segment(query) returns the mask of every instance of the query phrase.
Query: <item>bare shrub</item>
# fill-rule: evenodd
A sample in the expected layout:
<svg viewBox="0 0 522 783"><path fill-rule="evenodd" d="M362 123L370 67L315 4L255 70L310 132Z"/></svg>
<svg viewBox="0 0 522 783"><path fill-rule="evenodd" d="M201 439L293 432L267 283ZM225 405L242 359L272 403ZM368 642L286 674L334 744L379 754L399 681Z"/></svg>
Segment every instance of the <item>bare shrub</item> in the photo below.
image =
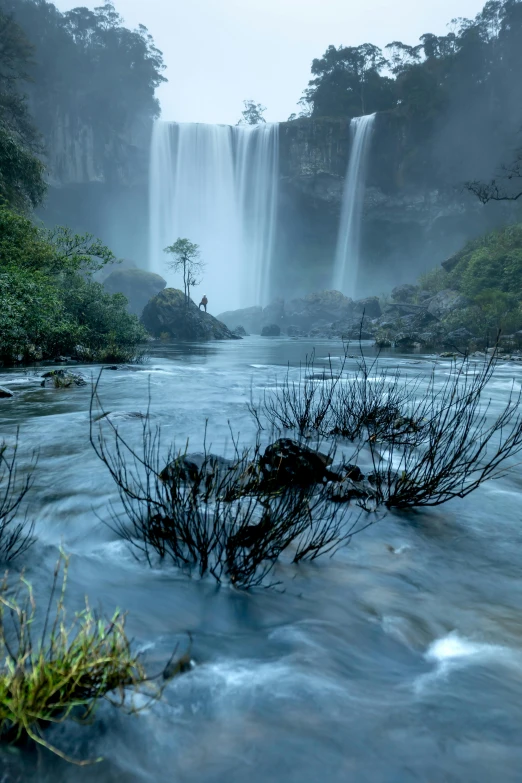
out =
<svg viewBox="0 0 522 783"><path fill-rule="evenodd" d="M289 366L282 384L273 391L265 393L261 402L257 403L251 398L249 409L259 426L263 429L263 423L273 430L296 430L300 436L307 437L313 434L326 434L332 405L338 382L344 368L345 358L339 371L335 373L330 359L327 370L317 371L315 367L315 353L311 354L299 368L298 379L292 379Z"/></svg>
<svg viewBox="0 0 522 783"><path fill-rule="evenodd" d="M36 464L35 456L25 476L20 476L17 469L18 435L17 431L15 444L11 448L4 442L0 444L0 561L6 562L12 560L27 550L33 540L34 523L29 523L26 516L22 514L22 509L33 480L33 471Z"/></svg>
<svg viewBox="0 0 522 783"><path fill-rule="evenodd" d="M491 413L491 400L486 398L485 391L496 365L496 353L490 359L478 365L466 358L453 365L447 379L439 390L433 373L426 391L417 403L412 404L411 417L421 423L421 439L391 441L384 460L369 437L374 463L373 481L380 501L387 506L404 509L422 506L435 506L457 497L463 498L487 480L504 474L511 464L511 459L522 450L522 418L519 412L522 399L522 392L515 393L514 386L502 411L495 418Z"/></svg>
<svg viewBox="0 0 522 783"><path fill-rule="evenodd" d="M234 442L234 457L229 460L210 454L206 447L197 464L187 458L187 452L170 449L164 457L161 446L160 429L152 429L148 416L143 420L140 452L133 449L110 420L100 419L95 433L93 409L100 404L97 383L94 388L91 409L91 442L116 483L124 510L123 519L113 512L111 524L114 530L127 541L148 561L157 556L200 576L210 574L219 582L225 579L236 586L246 588L262 584L284 551L293 562L316 558L322 554L335 552L363 527L358 514L354 520L347 504L339 506L331 502L325 477L303 483L301 471L292 478L282 466L271 471L266 470L266 455L271 447L263 450L258 440L252 448L241 449ZM104 425L110 429L111 447L103 431Z"/></svg>

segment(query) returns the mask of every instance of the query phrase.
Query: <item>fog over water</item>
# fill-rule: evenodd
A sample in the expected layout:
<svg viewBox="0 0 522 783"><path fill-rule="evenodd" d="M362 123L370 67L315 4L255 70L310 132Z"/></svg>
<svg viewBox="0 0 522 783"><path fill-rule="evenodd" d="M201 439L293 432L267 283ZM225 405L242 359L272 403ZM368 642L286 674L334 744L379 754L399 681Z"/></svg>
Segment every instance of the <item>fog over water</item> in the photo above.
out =
<svg viewBox="0 0 522 783"><path fill-rule="evenodd" d="M243 99L253 98L267 107L266 119L270 121L284 121L294 111L309 77L311 62L331 44L356 45L369 41L381 47L394 40L400 40L413 46L426 31L441 35L448 33L447 21L456 17L474 17L483 6L482 0L440 0L436 3L401 0L392 4L386 0L368 0L361 4L353 0L327 0L319 5L313 0L192 0L187 2L164 0L118 0L116 6L128 26L134 27L141 23L148 27L157 45L164 53L169 83L159 88L164 120L233 124L238 121ZM56 5L62 12L83 4L91 9L99 5L99 0L87 0L81 3L70 0L57 0Z"/></svg>

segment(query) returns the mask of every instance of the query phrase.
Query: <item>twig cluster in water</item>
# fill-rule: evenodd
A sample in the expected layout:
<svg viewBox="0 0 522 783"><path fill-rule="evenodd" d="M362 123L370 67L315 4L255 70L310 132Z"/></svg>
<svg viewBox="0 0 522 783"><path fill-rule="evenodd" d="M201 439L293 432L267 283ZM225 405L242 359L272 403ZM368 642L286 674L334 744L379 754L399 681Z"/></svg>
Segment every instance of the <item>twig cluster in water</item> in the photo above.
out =
<svg viewBox="0 0 522 783"><path fill-rule="evenodd" d="M91 440L98 455L106 465L118 488L125 514L123 520L113 512L112 527L150 562L153 555L172 560L175 565L201 575L211 574L218 582L226 579L236 586L245 588L262 584L282 554L286 551L293 563L332 553L349 541L352 535L374 521L360 525L360 513L353 515L347 505L339 506L331 502L327 480L330 457L294 441L280 440L263 449L258 441L253 448L242 450L234 443L234 456L229 461L211 454L207 449L196 457L171 449L163 458L159 429L152 429L148 415L142 422L142 445L139 453L133 449L110 420L101 419L95 433L93 410L100 403L96 384L91 411ZM108 445L103 429L104 424L110 428L112 447Z"/></svg>
<svg viewBox="0 0 522 783"><path fill-rule="evenodd" d="M29 522L26 516L21 514L26 497L31 487L36 461L35 457L25 476L21 477L17 469L18 432L15 443L11 448L4 442L0 444L0 562L8 562L27 550L33 540L34 523Z"/></svg>
<svg viewBox="0 0 522 783"><path fill-rule="evenodd" d="M346 351L342 358L340 373L333 374L331 360L322 378L314 370L313 356L301 369L297 380L292 380L288 370L282 385L273 392L266 393L260 403L250 402L250 411L260 426L267 422L270 427L296 430L301 434L364 441L370 449L373 466L372 480L377 500L389 508L407 508L438 505L456 497L464 497L483 483L509 468L510 460L522 450L522 418L520 414L521 392L512 391L502 411L494 419L490 414L490 402L485 398L486 388L496 366L497 352L480 364L465 357L453 365L440 389L433 369L424 390L421 379L402 378L399 372L391 375L379 370L377 359L368 364L362 353L354 371L346 372Z"/></svg>

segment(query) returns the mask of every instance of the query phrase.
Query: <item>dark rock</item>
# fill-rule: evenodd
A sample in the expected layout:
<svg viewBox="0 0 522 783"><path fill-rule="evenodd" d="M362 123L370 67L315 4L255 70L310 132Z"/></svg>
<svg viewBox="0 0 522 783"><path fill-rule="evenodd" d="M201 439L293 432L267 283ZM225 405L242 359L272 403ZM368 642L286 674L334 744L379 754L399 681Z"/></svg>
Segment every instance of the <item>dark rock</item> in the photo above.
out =
<svg viewBox="0 0 522 783"><path fill-rule="evenodd" d="M343 470L345 474L346 478L348 478L355 482L359 482L364 480L365 476L357 465L349 464L343 466Z"/></svg>
<svg viewBox="0 0 522 783"><path fill-rule="evenodd" d="M224 323L198 308L192 300L187 303L183 292L177 289L167 288L153 298L144 308L141 320L146 329L155 337L166 336L171 339L192 341L205 341L227 339L241 339L233 334Z"/></svg>
<svg viewBox="0 0 522 783"><path fill-rule="evenodd" d="M233 334L239 337L245 337L249 335L247 333L243 326L239 325L239 326L232 330Z"/></svg>
<svg viewBox="0 0 522 783"><path fill-rule="evenodd" d="M304 332L297 326L293 325L289 325L286 330L289 337L302 337L304 336Z"/></svg>
<svg viewBox="0 0 522 783"><path fill-rule="evenodd" d="M469 305L469 300L456 291L448 289L440 292L427 301L427 305L428 313L438 319L442 319L457 309L463 309Z"/></svg>
<svg viewBox="0 0 522 783"><path fill-rule="evenodd" d="M59 357L55 357L53 361L56 363L67 363L68 359L68 357L62 356L57 356Z"/></svg>
<svg viewBox="0 0 522 783"><path fill-rule="evenodd" d="M42 379L41 386L52 385L58 388L68 388L74 385L77 386L85 386L87 382L81 373L73 373L65 369L60 369L47 372L41 375Z"/></svg>
<svg viewBox="0 0 522 783"><path fill-rule="evenodd" d="M4 387L0 387L0 398L10 398L14 397L14 395L12 391Z"/></svg>
<svg viewBox="0 0 522 783"><path fill-rule="evenodd" d="M328 467L331 463L331 458L327 455L313 450L291 439L280 439L267 447L259 462L262 480L273 488L296 486L306 487L324 481L328 476Z"/></svg>
<svg viewBox="0 0 522 783"><path fill-rule="evenodd" d="M219 314L217 319L221 321L232 331L240 326L246 329L249 334L260 334L262 326L262 307L250 307L226 312Z"/></svg>
<svg viewBox="0 0 522 783"><path fill-rule="evenodd" d="M359 315L364 315L369 318L378 318L382 315L382 311L379 298L376 296L359 300L353 301L353 315L355 319Z"/></svg>
<svg viewBox="0 0 522 783"><path fill-rule="evenodd" d="M342 481L331 484L328 489L328 493L331 500L338 503L348 502L352 500L360 500L369 499L375 497L375 491L368 482L357 482L346 476Z"/></svg>
<svg viewBox="0 0 522 783"><path fill-rule="evenodd" d="M195 481L206 476L215 476L218 472L229 470L233 465L233 461L217 455L201 453L191 453L179 457L167 465L160 473L160 479L165 482L178 480L183 481Z"/></svg>
<svg viewBox="0 0 522 783"><path fill-rule="evenodd" d="M405 332L400 332L395 335L394 339L394 343L396 347L408 347L413 346L414 342L418 342L417 335Z"/></svg>
<svg viewBox="0 0 522 783"><path fill-rule="evenodd" d="M261 332L261 336L268 337L278 337L281 333L281 329L279 325L275 324L271 324L263 327Z"/></svg>
<svg viewBox="0 0 522 783"><path fill-rule="evenodd" d="M112 294L121 293L128 299L128 311L140 316L146 304L161 291L166 287L167 283L161 276L151 272L136 268L115 268L103 282L105 289Z"/></svg>
<svg viewBox="0 0 522 783"><path fill-rule="evenodd" d="M446 335L443 341L445 345L458 344L467 344L470 340L474 339L474 335L465 327L462 327L452 331Z"/></svg>
<svg viewBox="0 0 522 783"><path fill-rule="evenodd" d="M417 295L419 290L418 286L409 284L404 284L394 288L391 293L392 298L395 302L402 303L413 303Z"/></svg>
<svg viewBox="0 0 522 783"><path fill-rule="evenodd" d="M388 348L392 346L392 342L387 338L385 337L381 337L377 336L375 341L375 345L380 348Z"/></svg>

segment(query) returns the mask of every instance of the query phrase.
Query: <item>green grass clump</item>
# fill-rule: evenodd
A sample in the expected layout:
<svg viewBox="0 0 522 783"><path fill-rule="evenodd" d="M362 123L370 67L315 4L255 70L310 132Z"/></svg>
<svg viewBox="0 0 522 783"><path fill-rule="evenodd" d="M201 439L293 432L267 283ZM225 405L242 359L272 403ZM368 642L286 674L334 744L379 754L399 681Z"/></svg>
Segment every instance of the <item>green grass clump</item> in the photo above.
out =
<svg viewBox="0 0 522 783"><path fill-rule="evenodd" d="M84 722L91 720L100 700L104 698L132 712L138 711L132 702L132 694L146 690L151 701L161 695L161 687L152 687L138 656L133 652L125 630L125 615L117 611L109 620L99 619L86 602L84 610L67 619L64 601L67 580L68 560L62 555L57 565L43 629L37 640L33 638L33 626L36 620L37 608L32 587L22 574L15 593L10 596L6 576L0 590L0 740L11 743L22 743L30 739L66 760L83 766L101 759L75 761L44 739L44 730L50 724L63 723L69 719Z"/></svg>

